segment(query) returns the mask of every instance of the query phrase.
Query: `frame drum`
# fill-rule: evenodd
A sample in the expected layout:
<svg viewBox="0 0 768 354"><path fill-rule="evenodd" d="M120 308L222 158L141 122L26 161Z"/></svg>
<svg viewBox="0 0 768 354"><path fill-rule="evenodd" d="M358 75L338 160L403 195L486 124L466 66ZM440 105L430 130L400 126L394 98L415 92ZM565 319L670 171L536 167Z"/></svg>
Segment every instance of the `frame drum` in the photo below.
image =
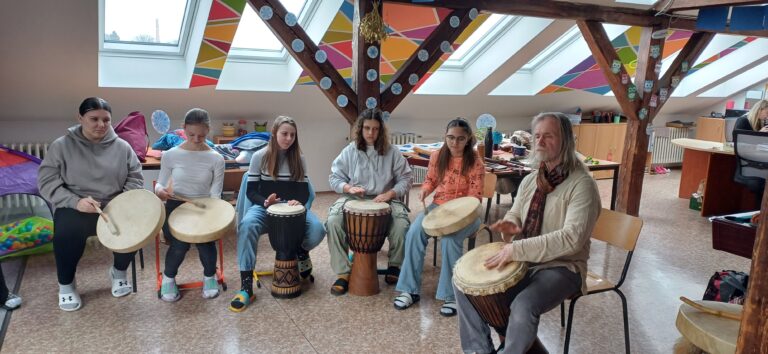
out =
<svg viewBox="0 0 768 354"><path fill-rule="evenodd" d="M216 198L199 198L193 202L205 204L205 208L198 207L188 202L181 205L171 212L169 219L169 227L174 237L181 241L191 243L204 243L218 240L231 231L235 220L235 211L233 206L229 202Z"/></svg>
<svg viewBox="0 0 768 354"><path fill-rule="evenodd" d="M734 353L736 350L736 344L740 327L740 321L717 316L703 312L685 303L680 305L676 321L676 326L679 331L687 340L700 349L708 353L718 354L725 353ZM741 305L712 301L694 301L700 304L704 305L715 310L737 314L742 312L743 306Z"/></svg>
<svg viewBox="0 0 768 354"><path fill-rule="evenodd" d="M118 253L128 253L139 250L150 241L161 229L165 221L165 207L161 200L153 193L144 189L136 189L121 193L109 202L103 211L116 229L118 234L113 234L104 220L99 218L97 224L97 235L100 242L109 249Z"/></svg>
<svg viewBox="0 0 768 354"><path fill-rule="evenodd" d="M505 336L510 310L509 306L514 299L510 290L525 277L527 270L527 264L523 262L511 262L501 269L487 269L484 265L485 260L499 252L506 243L496 242L477 247L463 255L455 264L453 280L455 287L465 294L482 319L496 330L500 335Z"/></svg>
<svg viewBox="0 0 768 354"><path fill-rule="evenodd" d="M422 222L422 226L426 234L433 237L439 237L452 234L462 229L471 224L482 215L482 207L480 202L477 198L471 197L462 197L454 199L443 204L434 209L425 216Z"/></svg>

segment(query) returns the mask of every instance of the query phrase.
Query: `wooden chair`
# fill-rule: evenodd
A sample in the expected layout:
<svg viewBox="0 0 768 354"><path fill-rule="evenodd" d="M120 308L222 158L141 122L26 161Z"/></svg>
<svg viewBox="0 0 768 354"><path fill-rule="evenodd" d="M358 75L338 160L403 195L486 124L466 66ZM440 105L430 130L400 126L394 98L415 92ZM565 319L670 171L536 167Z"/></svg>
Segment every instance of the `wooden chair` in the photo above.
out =
<svg viewBox="0 0 768 354"><path fill-rule="evenodd" d="M622 304L625 344L626 353L630 353L630 346L627 303L625 295L619 289L625 280L629 267L643 224L643 219L603 208L593 231L592 238L622 249L628 252L619 280L615 285L608 280L589 271L586 278L588 293L582 296L580 291L570 298L564 350L565 354L569 352L570 335L573 323L574 306L578 299L583 296L610 291L616 292L620 297ZM564 303L561 303L561 326L566 327Z"/></svg>

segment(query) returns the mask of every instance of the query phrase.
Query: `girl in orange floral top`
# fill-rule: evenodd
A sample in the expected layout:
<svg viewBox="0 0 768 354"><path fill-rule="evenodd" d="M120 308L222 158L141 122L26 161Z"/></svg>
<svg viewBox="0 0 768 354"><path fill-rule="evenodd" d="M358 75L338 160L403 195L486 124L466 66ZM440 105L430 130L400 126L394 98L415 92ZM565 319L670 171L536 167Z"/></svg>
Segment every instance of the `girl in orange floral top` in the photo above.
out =
<svg viewBox="0 0 768 354"><path fill-rule="evenodd" d="M441 149L431 154L426 180L422 185L419 199L423 202L428 195L435 192L432 203L426 209L431 210L446 202L459 197L471 196L481 199L483 187L484 163L474 151L475 140L471 128L465 119L457 118L448 123L444 143ZM394 300L394 307L402 311L420 300L421 276L428 238L422 227L422 221L425 215L423 211L416 218L410 227L406 236L405 255L396 290L402 292ZM462 254L464 239L475 232L479 228L481 221L479 216L472 224L452 234L440 237L442 262L436 298L445 302L440 310L440 314L448 317L456 315L455 297L452 289L451 282L454 264Z"/></svg>

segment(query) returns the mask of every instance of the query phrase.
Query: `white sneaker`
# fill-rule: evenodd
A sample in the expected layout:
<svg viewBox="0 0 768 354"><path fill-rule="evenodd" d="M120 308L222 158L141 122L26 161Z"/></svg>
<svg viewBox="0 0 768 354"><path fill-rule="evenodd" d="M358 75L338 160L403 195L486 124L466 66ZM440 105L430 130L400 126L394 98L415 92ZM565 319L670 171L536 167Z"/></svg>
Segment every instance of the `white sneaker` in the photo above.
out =
<svg viewBox="0 0 768 354"><path fill-rule="evenodd" d="M8 293L8 295L7 299L2 307L3 308L8 311L14 310L20 307L22 303L22 298L19 296L13 293Z"/></svg>

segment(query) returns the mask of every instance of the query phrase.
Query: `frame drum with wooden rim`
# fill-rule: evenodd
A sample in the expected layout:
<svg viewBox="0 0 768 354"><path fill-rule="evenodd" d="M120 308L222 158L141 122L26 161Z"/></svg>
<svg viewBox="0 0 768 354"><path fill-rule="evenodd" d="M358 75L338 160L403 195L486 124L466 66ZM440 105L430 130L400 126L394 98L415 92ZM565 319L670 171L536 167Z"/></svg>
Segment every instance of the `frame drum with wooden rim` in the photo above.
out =
<svg viewBox="0 0 768 354"><path fill-rule="evenodd" d="M117 234L113 234L107 224L102 218L98 219L96 231L99 241L107 248L118 253L129 253L140 249L154 237L161 229L165 221L165 207L161 200L153 193L144 189L136 189L121 193L108 203L103 212L116 229Z"/></svg>
<svg viewBox="0 0 768 354"><path fill-rule="evenodd" d="M173 237L181 241L191 243L204 243L218 240L231 231L235 220L235 209L229 202L216 198L200 198L193 201L197 203L205 204L205 208L201 208L188 202L181 205L171 212L169 219L169 227L172 233Z"/></svg>
<svg viewBox="0 0 768 354"><path fill-rule="evenodd" d="M355 252L349 282L349 291L351 295L366 296L375 295L380 291L376 266L376 256L381 249L388 234L392 218L390 205L386 203L375 202L368 200L349 200L343 206L344 228L350 249Z"/></svg>
<svg viewBox="0 0 768 354"><path fill-rule="evenodd" d="M471 224L482 215L482 209L480 201L474 197L460 197L447 202L430 211L424 218L422 222L422 226L426 234L433 237L439 237L451 234L461 230Z"/></svg>
<svg viewBox="0 0 768 354"><path fill-rule="evenodd" d="M458 290L465 294L482 319L496 330L500 335L505 336L507 326L510 313L510 305L514 298L512 291L513 287L525 277L527 270L527 264L523 262L511 262L500 269L496 268L487 269L484 265L485 260L495 255L503 248L506 243L496 242L480 246L464 254L455 264L453 279L454 284Z"/></svg>
<svg viewBox="0 0 768 354"><path fill-rule="evenodd" d="M716 354L727 353L734 353L736 349L736 342L738 337L740 326L740 321L717 316L703 312L687 304L681 304L678 313L676 321L676 326L679 331L687 340L700 349L708 353ZM742 312L743 305L726 303L714 301L694 301L712 309L737 314Z"/></svg>

